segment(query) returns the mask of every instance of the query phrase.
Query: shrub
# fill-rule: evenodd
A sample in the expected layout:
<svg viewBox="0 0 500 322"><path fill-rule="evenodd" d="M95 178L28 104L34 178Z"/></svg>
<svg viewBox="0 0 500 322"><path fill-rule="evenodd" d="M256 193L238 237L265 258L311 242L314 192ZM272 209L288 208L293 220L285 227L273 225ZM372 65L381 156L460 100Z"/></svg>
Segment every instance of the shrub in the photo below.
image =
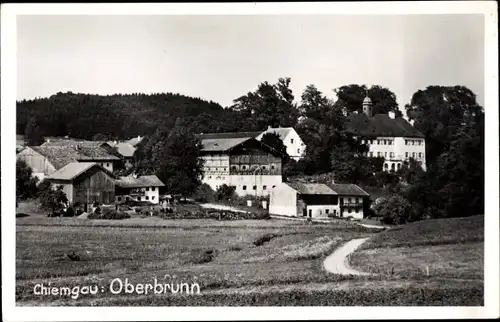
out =
<svg viewBox="0 0 500 322"><path fill-rule="evenodd" d="M64 213L63 216L66 217L71 217L75 216L75 212L73 208L74 207L68 207Z"/></svg>
<svg viewBox="0 0 500 322"><path fill-rule="evenodd" d="M51 210L52 214L61 214L68 200L65 194L62 189L62 186L59 186L56 190L50 189L45 190L41 193L39 198L40 200L41 206L45 209Z"/></svg>
<svg viewBox="0 0 500 322"><path fill-rule="evenodd" d="M375 213L382 217L383 222L387 224L401 224L406 222L411 213L411 206L407 199L398 195L394 195L388 199L378 203L374 205L373 209Z"/></svg>
<svg viewBox="0 0 500 322"><path fill-rule="evenodd" d="M204 219L227 220L262 220L270 218L269 213L265 212L251 212L247 213L239 212L228 211L212 210L205 210L203 211L184 211L168 213L161 213L158 215L164 219Z"/></svg>
<svg viewBox="0 0 500 322"><path fill-rule="evenodd" d="M17 160L16 165L16 194L17 198L22 199L20 200L31 198L37 196L37 186L36 186L38 179L32 176L32 169L28 166L26 162L22 160Z"/></svg>
<svg viewBox="0 0 500 322"><path fill-rule="evenodd" d="M101 213L93 213L89 214L88 219L97 219L114 220L118 220L130 218L130 217L131 216L124 212L120 211L115 211L114 209L104 208L101 215Z"/></svg>
<svg viewBox="0 0 500 322"><path fill-rule="evenodd" d="M224 201L233 199L235 196L235 187L226 185L227 184L222 184L217 190L215 194L217 201Z"/></svg>
<svg viewBox="0 0 500 322"><path fill-rule="evenodd" d="M215 192L209 185L204 183L205 184L200 185L192 196L195 201L206 203L210 203L215 201L216 199Z"/></svg>

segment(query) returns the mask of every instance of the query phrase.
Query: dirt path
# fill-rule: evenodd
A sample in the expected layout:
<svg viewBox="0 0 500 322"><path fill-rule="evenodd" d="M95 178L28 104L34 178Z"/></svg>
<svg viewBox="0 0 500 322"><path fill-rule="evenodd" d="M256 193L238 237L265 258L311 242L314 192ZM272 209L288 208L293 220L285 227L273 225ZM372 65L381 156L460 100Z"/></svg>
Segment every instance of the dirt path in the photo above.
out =
<svg viewBox="0 0 500 322"><path fill-rule="evenodd" d="M353 252L365 242L369 238L361 238L359 239L353 239L346 243L336 250L324 260L323 265L326 270L331 273L343 275L370 275L372 274L357 271L351 268L350 267L348 261L349 255Z"/></svg>

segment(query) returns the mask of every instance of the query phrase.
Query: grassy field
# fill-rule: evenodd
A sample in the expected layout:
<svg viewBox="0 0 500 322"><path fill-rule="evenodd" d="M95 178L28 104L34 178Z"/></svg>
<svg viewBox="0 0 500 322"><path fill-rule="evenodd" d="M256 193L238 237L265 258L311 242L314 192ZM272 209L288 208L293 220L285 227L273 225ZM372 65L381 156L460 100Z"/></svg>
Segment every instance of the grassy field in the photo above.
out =
<svg viewBox="0 0 500 322"><path fill-rule="evenodd" d="M280 220L251 220L221 221L200 219L196 220L168 220L135 216L125 220L85 220L74 218L48 218L28 212L29 216L17 218L16 232L16 300L19 305L41 305L172 306L293 305L482 305L482 281L442 281L443 271L435 270L430 276L419 274L386 274L358 277L336 275L324 272L321 261L337 247L352 238L371 237L366 248L353 256L353 263L366 270L367 261L374 272L383 272L385 267L372 265L372 261L381 262L391 256L382 252L370 255L371 259L364 259L366 254L380 249L394 251L400 249L398 238L409 236L396 229L380 233L343 221L334 225ZM115 278L128 279L131 284L152 283L155 277L159 283L198 283L201 294L111 294L108 287ZM50 281L52 287L97 286L99 291L95 294L80 294L77 299L59 295L38 295L34 293L35 285L40 284L47 286ZM468 266L457 266L455 270L468 278L477 277L478 261ZM465 243L460 243L463 248L454 250L473 253ZM406 263L403 254L395 262ZM449 257L448 261L458 261L458 257ZM446 246L436 241L435 245Z"/></svg>
<svg viewBox="0 0 500 322"><path fill-rule="evenodd" d="M463 280L464 283L475 283L483 280L484 266L484 216L472 216L474 217L429 220L410 224L383 232L375 236L362 246L359 251L351 256L351 264L358 269L396 278L435 278Z"/></svg>

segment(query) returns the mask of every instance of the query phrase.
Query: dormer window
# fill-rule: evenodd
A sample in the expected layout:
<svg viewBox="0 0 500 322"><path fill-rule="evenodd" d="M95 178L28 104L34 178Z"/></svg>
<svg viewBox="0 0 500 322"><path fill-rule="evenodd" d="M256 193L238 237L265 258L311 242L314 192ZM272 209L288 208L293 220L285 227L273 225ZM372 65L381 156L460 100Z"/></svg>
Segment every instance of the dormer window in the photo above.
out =
<svg viewBox="0 0 500 322"><path fill-rule="evenodd" d="M294 139L292 138L291 140L291 144L293 144L294 143Z"/></svg>

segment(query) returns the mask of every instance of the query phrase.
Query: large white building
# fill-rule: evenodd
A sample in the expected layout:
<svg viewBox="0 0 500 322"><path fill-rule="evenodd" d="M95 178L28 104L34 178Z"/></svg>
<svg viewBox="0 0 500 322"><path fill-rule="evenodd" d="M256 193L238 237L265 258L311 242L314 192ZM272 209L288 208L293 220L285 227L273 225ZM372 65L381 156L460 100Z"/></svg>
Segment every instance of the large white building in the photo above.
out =
<svg viewBox="0 0 500 322"><path fill-rule="evenodd" d="M261 140L265 133L274 133L278 135L283 142L287 149L287 154L293 159L297 161L301 159L305 154L306 146L298 134L293 127L280 127L276 128L268 127L267 130L259 134L256 138L257 140Z"/></svg>
<svg viewBox="0 0 500 322"><path fill-rule="evenodd" d="M372 116L372 102L370 98L366 97L363 102L363 113L353 113L348 116L347 129L354 135L362 138L363 143L367 144L369 150L367 155L373 157L383 157L385 160L383 168L385 172L400 169L404 161L408 161L411 158L419 162L424 170L426 169L425 140L424 135L417 130L409 123L404 119L400 117L395 117L394 111L387 114L379 114Z"/></svg>
<svg viewBox="0 0 500 322"><path fill-rule="evenodd" d="M204 162L203 168L204 174L201 182L208 184L212 189L216 190L224 184L234 187L237 195L242 196L246 195L261 196L268 196L270 191L278 184L282 182L282 155L277 151L255 139L254 134L242 132L243 133L223 133L201 134L197 136L201 141L201 157Z"/></svg>

